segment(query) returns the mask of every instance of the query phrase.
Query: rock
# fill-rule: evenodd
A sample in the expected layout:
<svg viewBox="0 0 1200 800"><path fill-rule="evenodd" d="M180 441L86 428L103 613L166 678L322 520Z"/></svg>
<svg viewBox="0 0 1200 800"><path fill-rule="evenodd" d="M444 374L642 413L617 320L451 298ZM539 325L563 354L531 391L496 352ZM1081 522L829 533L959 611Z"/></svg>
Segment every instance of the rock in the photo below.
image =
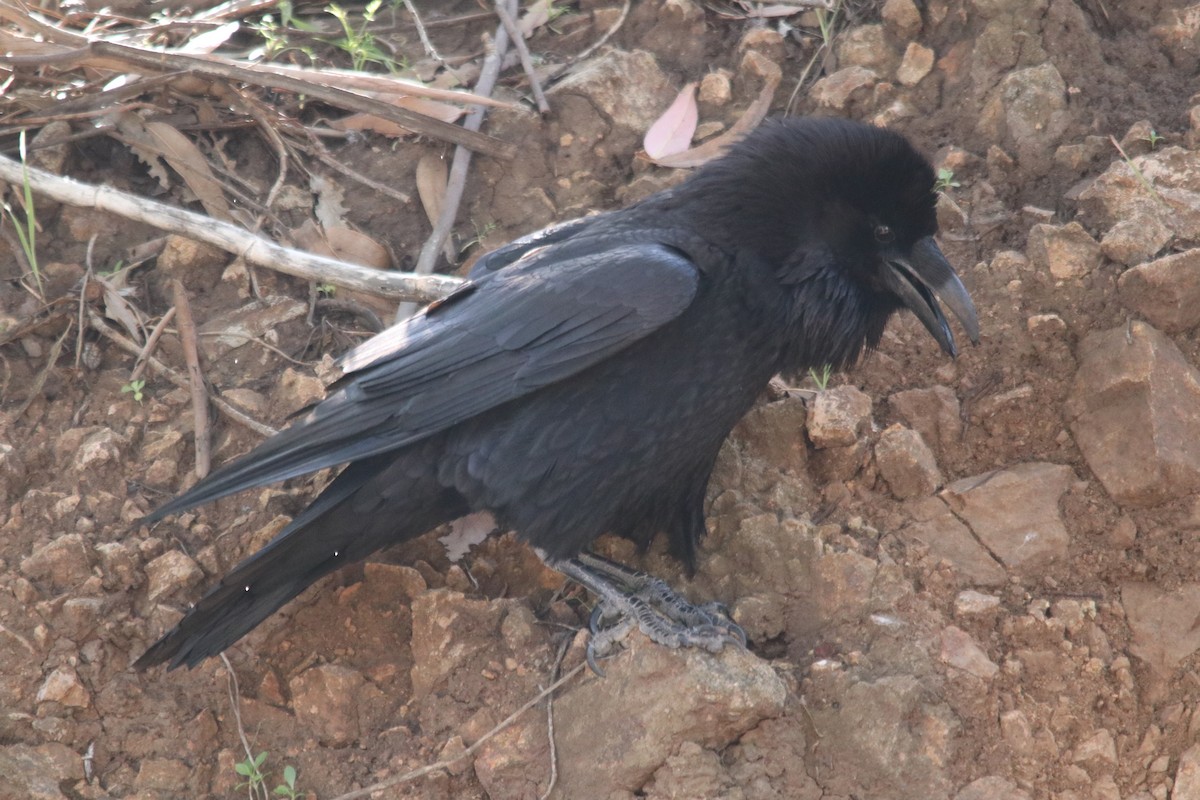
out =
<svg viewBox="0 0 1200 800"><path fill-rule="evenodd" d="M70 708L87 708L91 703L90 694L79 678L74 669L68 666L60 666L49 675L38 690L36 697L36 703L54 702Z"/></svg>
<svg viewBox="0 0 1200 800"><path fill-rule="evenodd" d="M1049 562L1066 556L1069 540L1059 509L1059 499L1076 477L1070 467L1051 463L1033 462L986 474L962 479L946 487L941 495L949 507L966 522L984 545L1010 569L1020 574L1037 573Z"/></svg>
<svg viewBox="0 0 1200 800"><path fill-rule="evenodd" d="M84 438L75 454L72 464L74 469L82 471L97 469L109 464L120 464L123 460L124 451L128 443L125 439L113 431L105 428L95 431Z"/></svg>
<svg viewBox="0 0 1200 800"><path fill-rule="evenodd" d="M921 680L911 675L892 675L873 680L857 680L843 669L810 673L811 691L805 691L807 715L820 735L822 756L819 767L809 766L827 797L860 797L875 800L910 800L914 798L941 798L950 795L950 782L946 771L958 725L951 710L921 686Z"/></svg>
<svg viewBox="0 0 1200 800"><path fill-rule="evenodd" d="M1180 757L1174 779L1174 785L1172 793L1172 800L1200 800L1200 743L1191 745Z"/></svg>
<svg viewBox="0 0 1200 800"><path fill-rule="evenodd" d="M1000 604L1000 598L994 595L986 594L971 590L964 590L955 598L954 612L956 616L972 616L987 613L999 608Z"/></svg>
<svg viewBox="0 0 1200 800"><path fill-rule="evenodd" d="M732 436L746 447L748 454L761 459L771 466L785 472L800 473L806 468L808 451L802 433L805 429L808 415L803 402L798 399L790 398L760 405L753 408L734 429Z"/></svg>
<svg viewBox="0 0 1200 800"><path fill-rule="evenodd" d="M896 498L901 500L931 495L942 484L942 477L934 456L918 432L894 424L883 432L875 446L875 457L880 473Z"/></svg>
<svg viewBox="0 0 1200 800"><path fill-rule="evenodd" d="M623 653L605 662L606 680L574 684L555 704L560 772L557 797L608 797L614 790L636 791L685 742L721 749L764 719L782 714L787 691L783 682L766 662L739 648L727 647L715 655L691 648L672 650L654 644L636 632ZM607 732L604 747L596 748L597 730Z"/></svg>
<svg viewBox="0 0 1200 800"><path fill-rule="evenodd" d="M1057 281L1084 277L1100 264L1100 246L1079 223L1074 221L1064 226L1038 224L1031 229L1028 241L1028 251L1030 260L1037 268L1048 271Z"/></svg>
<svg viewBox="0 0 1200 800"><path fill-rule="evenodd" d="M941 631L941 645L939 657L946 664L983 680L990 680L999 672L999 668L987 655L968 633L951 624Z"/></svg>
<svg viewBox="0 0 1200 800"><path fill-rule="evenodd" d="M1127 266L1132 266L1143 262L1160 252L1171 240L1172 234L1169 228L1157 217L1140 216L1119 221L1105 233L1101 240L1101 251L1107 258Z"/></svg>
<svg viewBox="0 0 1200 800"><path fill-rule="evenodd" d="M217 247L175 234L170 234L157 260L157 268L167 274L182 281L191 288L211 289L218 283L225 265L230 259L229 255Z"/></svg>
<svg viewBox="0 0 1200 800"><path fill-rule="evenodd" d="M888 399L889 406L898 416L919 434L925 443L945 450L957 445L962 435L962 422L960 404L954 391L945 386L938 385L931 388L905 390L892 394Z"/></svg>
<svg viewBox="0 0 1200 800"><path fill-rule="evenodd" d="M1001 733L1009 749L1016 755L1029 755L1032 751L1035 743L1032 728L1027 715L1018 709L1003 712L1000 716L1000 723Z"/></svg>
<svg viewBox="0 0 1200 800"><path fill-rule="evenodd" d="M1079 189L1076 194L1080 216L1096 228L1109 228L1126 219L1157 219L1185 246L1200 244L1200 152L1172 146L1159 149L1145 155L1133 157L1131 161L1117 160L1102 174Z"/></svg>
<svg viewBox="0 0 1200 800"><path fill-rule="evenodd" d="M204 573L194 560L179 550L169 550L146 565L146 572L148 584L148 598L151 603L174 595L178 592L192 588L204 578Z"/></svg>
<svg viewBox="0 0 1200 800"><path fill-rule="evenodd" d="M332 664L313 666L290 680L289 685L292 696L292 705L298 721L309 729L325 746L342 747L354 743L361 736L358 706L365 679L359 672L348 667Z"/></svg>
<svg viewBox="0 0 1200 800"><path fill-rule="evenodd" d="M1004 584L1008 578L1004 569L972 533L970 529L941 501L932 501L924 506L915 505L909 508L918 519L898 532L902 539L918 542L926 547L933 557L947 561L973 583L984 586L995 586Z"/></svg>
<svg viewBox="0 0 1200 800"><path fill-rule="evenodd" d="M878 79L877 73L865 67L851 66L837 71L817 81L812 87L809 94L818 107L841 111L845 111L855 96L862 98L868 96L868 91L874 87Z"/></svg>
<svg viewBox="0 0 1200 800"><path fill-rule="evenodd" d="M47 743L36 746L17 744L0 747L0 775L4 778L0 797L26 800L68 800L63 790L84 778L81 756L65 745L58 743ZM72 790L70 797L80 797Z"/></svg>
<svg viewBox="0 0 1200 800"><path fill-rule="evenodd" d="M955 796L954 800L1030 800L1030 795L1005 778L993 775L989 775L975 780L960 790Z"/></svg>
<svg viewBox="0 0 1200 800"><path fill-rule="evenodd" d="M0 442L0 507L5 507L17 498L23 487L26 473L24 462L15 447L5 442Z"/></svg>
<svg viewBox="0 0 1200 800"><path fill-rule="evenodd" d="M318 378L310 374L291 368L284 370L279 383L279 391L272 393L281 410L290 415L322 400L326 394L324 383Z"/></svg>
<svg viewBox="0 0 1200 800"><path fill-rule="evenodd" d="M1121 587L1122 603L1132 636L1130 652L1147 663L1160 678L1168 677L1179 663L1200 649L1200 629L1195 624L1196 610L1200 605L1200 583L1189 583L1171 591L1150 583L1127 583Z"/></svg>
<svg viewBox="0 0 1200 800"><path fill-rule="evenodd" d="M1046 171L1052 166L1054 150L1070 123L1066 83L1052 63L1047 62L1037 66L1014 70L1006 75L986 105L979 124L980 132L994 140L1003 140L1006 149L1014 150L1023 168L1035 172Z"/></svg>
<svg viewBox="0 0 1200 800"><path fill-rule="evenodd" d="M1117 766L1117 756L1116 745L1112 733L1105 729L1101 729L1079 744L1073 752L1071 758L1076 763L1098 762L1102 765Z"/></svg>
<svg viewBox="0 0 1200 800"><path fill-rule="evenodd" d="M692 742L684 742L677 753L670 756L654 774L650 781L642 790L646 800L680 800L684 798L718 798L733 785L733 781L717 753Z"/></svg>
<svg viewBox="0 0 1200 800"><path fill-rule="evenodd" d="M1089 466L1116 502L1129 506L1143 507L1186 496L1200 488L1200 451L1193 443L1200 440L1200 375L1168 337L1143 322L1134 322L1110 330L1087 335L1079 346L1079 368L1065 407L1071 431Z"/></svg>
<svg viewBox="0 0 1200 800"><path fill-rule="evenodd" d="M1187 72L1194 72L1200 62L1200 47L1197 43L1200 39L1200 15L1196 15L1194 6L1186 6L1176 7L1164 6L1159 23L1150 29L1151 35L1158 40L1169 56L1174 66Z"/></svg>
<svg viewBox="0 0 1200 800"><path fill-rule="evenodd" d="M1121 275L1118 284L1121 300L1130 309L1143 316L1155 327L1168 332L1182 332L1200 324L1200 249L1192 249L1134 267Z"/></svg>
<svg viewBox="0 0 1200 800"><path fill-rule="evenodd" d="M726 751L725 761L736 786L745 788L745 800L820 800L828 796L808 773L806 759L808 754L807 743L809 728L793 714L776 719L767 719L744 735ZM733 794L731 800L739 795Z"/></svg>
<svg viewBox="0 0 1200 800"><path fill-rule="evenodd" d="M935 55L934 50L912 41L907 47L897 72L897 80L904 86L914 86L921 82L932 70L935 62Z"/></svg>
<svg viewBox="0 0 1200 800"><path fill-rule="evenodd" d="M727 70L716 70L705 74L699 85L698 101L701 106L707 106L711 108L721 108L727 105L732 98L731 76Z"/></svg>
<svg viewBox="0 0 1200 800"><path fill-rule="evenodd" d="M885 29L898 39L907 40L917 35L923 26L920 12L913 0L886 0L882 8L881 14Z"/></svg>
<svg viewBox="0 0 1200 800"><path fill-rule="evenodd" d="M812 410L807 422L809 436L815 446L821 448L854 445L861 435L871 428L872 399L854 386L841 386L819 392L812 403Z"/></svg>
<svg viewBox="0 0 1200 800"><path fill-rule="evenodd" d="M188 765L181 760L161 758L148 758L141 762L134 785L134 789L139 792L163 791L173 793L188 785L190 773Z"/></svg>
<svg viewBox="0 0 1200 800"><path fill-rule="evenodd" d="M413 698L420 699L435 691L458 666L494 646L504 611L504 603L485 600L469 600L461 593L447 589L435 589L413 600Z"/></svg>
<svg viewBox="0 0 1200 800"><path fill-rule="evenodd" d="M581 97L605 118L607 125L617 126L640 137L667 107L676 92L651 53L643 51L612 51L604 55L583 61L577 69L559 82L548 94L551 98L558 97L560 101L570 97Z"/></svg>
<svg viewBox="0 0 1200 800"><path fill-rule="evenodd" d="M19 564L22 574L33 581L47 581L56 589L64 589L76 586L91 576L92 563L90 550L85 539L80 534L67 534L36 550Z"/></svg>
<svg viewBox="0 0 1200 800"><path fill-rule="evenodd" d="M888 75L896 67L898 56L886 39L882 24L867 24L858 26L844 32L837 37L836 51L838 64L844 67L863 67L879 75Z"/></svg>
<svg viewBox="0 0 1200 800"><path fill-rule="evenodd" d="M133 550L120 542L103 542L96 546L96 554L100 561L100 572L106 589L113 591L125 591L139 587L142 583L142 573L138 569L140 562Z"/></svg>
<svg viewBox="0 0 1200 800"><path fill-rule="evenodd" d="M308 311L305 304L287 297L271 296L212 317L199 326L198 344L203 356L207 361L216 361L232 351L245 346L269 333L278 325L304 317Z"/></svg>

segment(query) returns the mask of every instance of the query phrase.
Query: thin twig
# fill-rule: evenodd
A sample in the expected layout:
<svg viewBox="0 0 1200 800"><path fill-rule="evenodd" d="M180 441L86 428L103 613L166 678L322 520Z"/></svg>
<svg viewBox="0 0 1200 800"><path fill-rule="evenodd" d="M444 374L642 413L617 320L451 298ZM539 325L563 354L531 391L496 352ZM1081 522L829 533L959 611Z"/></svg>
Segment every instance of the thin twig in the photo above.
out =
<svg viewBox="0 0 1200 800"><path fill-rule="evenodd" d="M340 162L329 153L317 137L313 137L307 149L315 155L317 159L331 168L379 193L397 200L405 204L410 203L412 199L410 195L384 183L373 179L355 170Z"/></svg>
<svg viewBox="0 0 1200 800"><path fill-rule="evenodd" d="M208 406L208 394L199 360L196 328L186 290L182 282L176 278L171 281L179 334L187 366L194 418L195 471L197 478L202 479L208 474L211 464L210 432Z"/></svg>
<svg viewBox="0 0 1200 800"><path fill-rule="evenodd" d="M488 741L513 724L518 718L575 677L588 665L582 661L562 677L554 682L503 720L468 747L456 755L354 791L337 796L331 800L355 800L393 786L411 781L446 768L475 753Z"/></svg>
<svg viewBox="0 0 1200 800"><path fill-rule="evenodd" d="M630 12L632 5L632 0L625 0L621 13L613 25L594 43L569 59L552 71L550 78L557 78L571 66L587 58L607 42L624 24Z"/></svg>
<svg viewBox="0 0 1200 800"><path fill-rule="evenodd" d="M412 16L419 38L425 51L429 57L442 66L448 66L433 44L429 37L424 24L412 0L404 0L404 4Z"/></svg>
<svg viewBox="0 0 1200 800"><path fill-rule="evenodd" d="M495 0L495 9L502 23L518 53L521 63L530 83L530 88L540 113L544 115L549 114L551 110L533 65L532 58L521 31L513 15L507 7L507 0Z"/></svg>
<svg viewBox="0 0 1200 800"><path fill-rule="evenodd" d="M308 280L331 283L350 289L384 297L429 302L449 294L462 283L461 279L442 275L417 275L384 271L342 262L284 247L251 234L236 226L175 207L125 193L108 186L89 185L33 167L28 167L28 180L33 191L69 205L97 209L207 243L245 259L249 263ZM19 185L25 179L20 162L0 156L0 178ZM7 225L0 228L0 238L7 233ZM19 246L15 246L13 254L20 258Z"/></svg>
<svg viewBox="0 0 1200 800"><path fill-rule="evenodd" d="M70 333L74 323L70 323L65 331L55 342L51 349L46 366L38 375L34 382L26 399L15 411L14 419L22 416L40 394L49 374L55 365L60 355L67 337Z"/></svg>
<svg viewBox="0 0 1200 800"><path fill-rule="evenodd" d="M250 744L246 735L240 712L240 691L237 678L230 662L224 652L218 655L226 668L227 686L231 703L231 707L235 720L236 729L244 751L249 761L253 762L255 757L251 750Z"/></svg>
<svg viewBox="0 0 1200 800"><path fill-rule="evenodd" d="M472 155L471 150L458 146L453 157L441 212L433 230L421 249L413 272L419 275L428 275L432 273L438 256L455 223L462 198ZM501 25L496 30L493 47L489 48L473 93L484 96L490 96L500 73L509 38L505 26ZM481 127L486 113L486 108L478 106L469 113L463 124L464 128L476 131ZM408 302L400 304L395 319L399 321L412 315L418 309L415 303Z"/></svg>
<svg viewBox="0 0 1200 800"><path fill-rule="evenodd" d="M135 362L135 366L130 377L130 382L140 380L145 371L149 358L156 348L158 342L170 321L174 318L176 311L174 306L167 311L159 322L152 330Z"/></svg>
<svg viewBox="0 0 1200 800"><path fill-rule="evenodd" d="M230 419L265 437L272 436L279 431L254 419L218 396L209 398L215 408ZM88 321L90 326L122 349L134 356L140 355L143 348L111 327L95 312L88 309ZM178 387L191 390L187 378L152 356L147 356L146 361L157 373Z"/></svg>
<svg viewBox="0 0 1200 800"><path fill-rule="evenodd" d="M556 741L555 736L553 706L554 696L550 694L547 698L547 725L549 750L550 773L548 786L544 793L540 796L539 800L548 800L556 785L558 777ZM559 648L552 673L552 678L557 679L564 659L573 640L573 635L566 635Z"/></svg>

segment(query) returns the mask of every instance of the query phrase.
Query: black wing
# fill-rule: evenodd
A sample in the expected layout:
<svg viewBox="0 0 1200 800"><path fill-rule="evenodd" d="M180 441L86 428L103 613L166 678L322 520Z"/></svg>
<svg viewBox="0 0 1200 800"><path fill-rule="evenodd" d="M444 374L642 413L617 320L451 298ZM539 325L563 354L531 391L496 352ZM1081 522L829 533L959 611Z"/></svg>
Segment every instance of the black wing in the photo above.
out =
<svg viewBox="0 0 1200 800"><path fill-rule="evenodd" d="M680 251L658 244L622 246L554 263L553 249L471 283L418 316L385 331L349 352L340 363L348 376L337 383L332 394L294 424L242 458L217 471L146 518L148 522L240 490L293 477L403 447L509 401L566 378L608 358L674 319L691 303L699 285L699 271Z"/></svg>

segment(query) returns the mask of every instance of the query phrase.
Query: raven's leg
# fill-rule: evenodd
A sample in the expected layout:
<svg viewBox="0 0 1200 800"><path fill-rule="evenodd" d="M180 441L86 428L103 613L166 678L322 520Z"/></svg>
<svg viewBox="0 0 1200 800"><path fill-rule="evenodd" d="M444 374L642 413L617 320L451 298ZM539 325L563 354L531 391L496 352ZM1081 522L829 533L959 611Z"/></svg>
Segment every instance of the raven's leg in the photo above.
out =
<svg viewBox="0 0 1200 800"><path fill-rule="evenodd" d="M603 674L596 664L596 658L610 655L614 645L628 634L634 625L655 642L670 647L698 647L716 653L729 641L744 647L746 640L743 630L730 620L724 607L719 602L696 606L675 592L663 580L589 553L582 553L576 558L556 561L549 564L596 595L597 604L590 623L592 635L587 654L589 664L597 674Z"/></svg>

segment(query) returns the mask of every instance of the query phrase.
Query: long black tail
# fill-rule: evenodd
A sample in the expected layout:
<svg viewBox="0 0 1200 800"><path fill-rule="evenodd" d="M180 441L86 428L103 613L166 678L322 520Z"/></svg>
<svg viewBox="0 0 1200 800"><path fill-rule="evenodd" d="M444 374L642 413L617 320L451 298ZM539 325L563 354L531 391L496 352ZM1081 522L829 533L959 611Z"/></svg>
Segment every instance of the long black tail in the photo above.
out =
<svg viewBox="0 0 1200 800"><path fill-rule="evenodd" d="M191 667L227 648L314 582L339 567L358 561L384 546L417 536L438 525L467 513L466 504L458 493L440 486L429 460L409 451L364 459L348 466L307 509L262 549L244 560L202 597L180 622L134 662L137 670L167 662L171 670L183 664Z"/></svg>

